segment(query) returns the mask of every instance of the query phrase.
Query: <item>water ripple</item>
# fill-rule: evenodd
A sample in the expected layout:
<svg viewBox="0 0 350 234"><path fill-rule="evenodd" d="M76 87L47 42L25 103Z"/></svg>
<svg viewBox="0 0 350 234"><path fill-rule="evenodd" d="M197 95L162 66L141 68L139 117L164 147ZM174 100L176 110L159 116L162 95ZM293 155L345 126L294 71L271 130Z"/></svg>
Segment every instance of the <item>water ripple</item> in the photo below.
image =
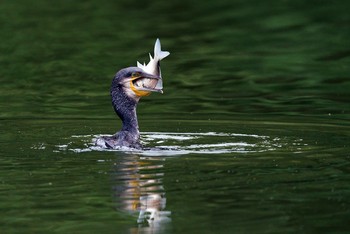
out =
<svg viewBox="0 0 350 234"><path fill-rule="evenodd" d="M217 154L240 153L263 152L276 150L284 146L297 146L304 145L301 138L297 140L293 139L285 139L276 137L272 137L264 135L233 133L218 133L214 132L196 133L151 132L143 132L141 135L141 141L145 148L141 151L125 147L121 147L116 149L110 149L104 148L95 144L97 138L101 137L103 135L74 135L69 138L70 142L56 146L57 151L65 151L67 150L79 153L94 151L122 151L128 153L136 153L147 156L172 156L188 154Z"/></svg>

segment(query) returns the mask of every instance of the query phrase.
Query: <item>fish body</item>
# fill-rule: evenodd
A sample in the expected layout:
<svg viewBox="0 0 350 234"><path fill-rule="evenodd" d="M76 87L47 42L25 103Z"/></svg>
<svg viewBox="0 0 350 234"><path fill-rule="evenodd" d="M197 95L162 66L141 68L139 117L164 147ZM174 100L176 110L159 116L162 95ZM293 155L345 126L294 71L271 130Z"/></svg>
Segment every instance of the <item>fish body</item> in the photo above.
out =
<svg viewBox="0 0 350 234"><path fill-rule="evenodd" d="M142 64L139 62L137 62L137 67L141 68L144 72L154 75L155 75L161 78L160 60L164 59L166 57L170 54L168 51L162 51L161 48L160 40L158 38L155 43L154 50L154 57L152 58L151 54L149 54L150 60L148 64ZM155 80L150 80L147 86L154 88L161 89L163 88L162 81L162 79L161 79L157 81Z"/></svg>

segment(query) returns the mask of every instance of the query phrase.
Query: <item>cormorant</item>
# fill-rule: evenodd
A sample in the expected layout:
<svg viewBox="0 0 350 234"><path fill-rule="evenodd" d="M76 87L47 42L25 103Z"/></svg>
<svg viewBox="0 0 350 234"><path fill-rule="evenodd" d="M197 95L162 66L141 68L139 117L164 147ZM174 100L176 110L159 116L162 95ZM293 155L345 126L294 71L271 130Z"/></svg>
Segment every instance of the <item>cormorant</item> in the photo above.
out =
<svg viewBox="0 0 350 234"><path fill-rule="evenodd" d="M120 147L126 147L138 149L142 149L142 146L140 142L140 136L136 110L137 105L141 97L147 96L152 92L158 92L162 93L162 87L163 89L160 67L160 61L171 53L165 51L161 51L161 47L159 39L157 38L154 49L154 59L150 54L150 61L147 65L137 62L137 67L130 67L122 69L116 73L112 81L110 92L114 109L117 114L122 121L122 129L112 136L104 136L100 137L96 140L96 144L104 148L110 148L114 149Z"/></svg>

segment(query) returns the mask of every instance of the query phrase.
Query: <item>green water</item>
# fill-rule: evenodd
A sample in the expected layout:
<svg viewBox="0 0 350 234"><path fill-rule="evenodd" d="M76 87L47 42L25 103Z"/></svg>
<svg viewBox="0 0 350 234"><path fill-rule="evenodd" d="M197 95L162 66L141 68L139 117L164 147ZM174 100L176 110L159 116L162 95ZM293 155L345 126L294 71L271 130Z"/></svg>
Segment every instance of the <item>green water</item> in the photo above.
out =
<svg viewBox="0 0 350 234"><path fill-rule="evenodd" d="M350 126L349 122L350 112L350 29L349 3L342 1L172 1L45 1L5 0L0 2L0 215L0 233L349 233L350 207ZM109 88L112 77L118 69L146 61L157 37L161 39L163 49L171 51L171 55L162 62L164 94L153 94L142 99L138 107L139 122L143 143L150 149L145 151L106 151L94 146L93 139L101 134L114 134L121 126L110 104Z"/></svg>

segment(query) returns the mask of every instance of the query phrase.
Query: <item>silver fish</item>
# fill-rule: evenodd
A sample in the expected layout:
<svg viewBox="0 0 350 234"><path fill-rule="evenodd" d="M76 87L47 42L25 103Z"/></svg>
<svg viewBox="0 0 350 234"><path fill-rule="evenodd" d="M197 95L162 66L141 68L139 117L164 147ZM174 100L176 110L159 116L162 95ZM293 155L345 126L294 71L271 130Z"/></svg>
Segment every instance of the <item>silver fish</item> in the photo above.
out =
<svg viewBox="0 0 350 234"><path fill-rule="evenodd" d="M154 58L152 58L151 54L149 54L150 60L148 64L141 64L141 63L137 61L137 67L141 68L144 72L161 77L160 60L164 59L166 57L170 54L168 51L162 51L161 48L160 40L158 38L155 43L154 50ZM162 90L163 88L162 79L157 80L153 79L146 79L148 80L143 80L143 86L150 87L150 88Z"/></svg>

